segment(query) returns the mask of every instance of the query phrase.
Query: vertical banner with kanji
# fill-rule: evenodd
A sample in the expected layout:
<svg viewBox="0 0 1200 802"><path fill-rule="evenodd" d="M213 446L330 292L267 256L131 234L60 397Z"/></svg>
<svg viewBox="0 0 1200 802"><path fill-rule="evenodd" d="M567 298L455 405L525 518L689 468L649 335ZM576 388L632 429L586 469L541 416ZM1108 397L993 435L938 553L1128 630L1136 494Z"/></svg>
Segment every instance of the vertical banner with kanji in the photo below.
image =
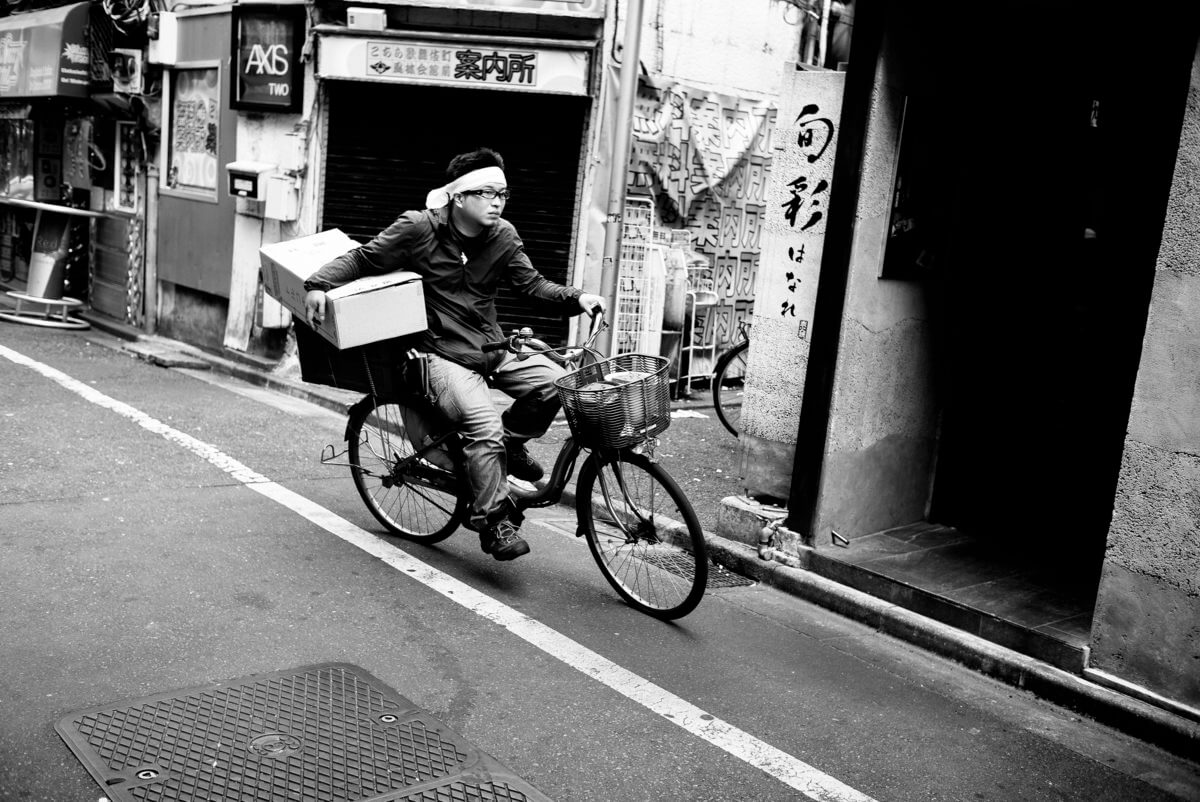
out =
<svg viewBox="0 0 1200 802"><path fill-rule="evenodd" d="M767 196L760 265L756 279L753 325L741 419L744 481L749 494L786 498L790 489L790 478L809 354L809 338L827 227L845 79L845 72L797 70L793 67L786 70L781 90L778 124L774 132L775 150Z"/></svg>
<svg viewBox="0 0 1200 802"><path fill-rule="evenodd" d="M766 188L772 153L771 142L776 110L769 101L752 100L686 87L675 82L641 77L633 122L633 138L629 193L653 195L660 226L691 231L693 249L707 257L712 266L717 302L697 324L706 327L696 338L714 337L718 350L730 346L738 332L738 322L751 316L767 200Z"/></svg>
<svg viewBox="0 0 1200 802"><path fill-rule="evenodd" d="M781 117L776 132L778 148L768 200L767 232L756 296L756 316L781 322L806 342L815 304L816 282L823 251L828 214L844 76L837 74L802 73L796 76L793 94L781 101Z"/></svg>

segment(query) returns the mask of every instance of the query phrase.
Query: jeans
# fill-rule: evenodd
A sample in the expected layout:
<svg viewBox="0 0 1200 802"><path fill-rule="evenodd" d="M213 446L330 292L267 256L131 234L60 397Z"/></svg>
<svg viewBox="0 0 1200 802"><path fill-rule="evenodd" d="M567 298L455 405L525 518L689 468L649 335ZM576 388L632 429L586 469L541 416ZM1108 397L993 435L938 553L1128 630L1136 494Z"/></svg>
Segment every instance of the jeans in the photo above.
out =
<svg viewBox="0 0 1200 802"><path fill-rule="evenodd" d="M457 428L462 438L469 486L473 494L471 524L479 528L496 523L508 515L511 509L508 497L505 442L519 443L542 436L548 429L560 409L555 381L566 373L546 356L536 355L520 360L508 353L489 384L483 375L431 353L428 360L429 386L436 405ZM492 398L492 385L515 399L503 413L498 410Z"/></svg>

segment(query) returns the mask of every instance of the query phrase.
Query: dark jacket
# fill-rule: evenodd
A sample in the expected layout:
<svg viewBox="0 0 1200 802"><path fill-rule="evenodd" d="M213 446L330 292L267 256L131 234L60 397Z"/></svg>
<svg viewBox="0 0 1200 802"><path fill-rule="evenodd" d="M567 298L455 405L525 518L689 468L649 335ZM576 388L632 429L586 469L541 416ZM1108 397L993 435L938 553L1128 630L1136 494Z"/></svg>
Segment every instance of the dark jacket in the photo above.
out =
<svg viewBox="0 0 1200 802"><path fill-rule="evenodd" d="M497 369L504 352L481 353L483 343L503 339L495 308L495 295L502 277L517 291L558 305L565 315L578 314L581 290L560 285L545 278L532 265L512 224L503 219L474 238L464 238L450 222L448 210L405 211L395 222L369 242L324 265L305 282L305 289L327 290L364 276L400 270L412 271L422 276L428 326L420 347L485 375Z"/></svg>

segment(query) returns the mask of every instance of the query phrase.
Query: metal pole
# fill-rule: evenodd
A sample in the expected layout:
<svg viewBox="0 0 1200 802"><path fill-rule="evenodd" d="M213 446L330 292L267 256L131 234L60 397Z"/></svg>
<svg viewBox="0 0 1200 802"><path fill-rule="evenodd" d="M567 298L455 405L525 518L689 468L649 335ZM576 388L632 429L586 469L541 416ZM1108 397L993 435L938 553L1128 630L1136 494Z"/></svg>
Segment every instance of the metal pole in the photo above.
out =
<svg viewBox="0 0 1200 802"><path fill-rule="evenodd" d="M627 14L619 80L617 113L613 126L614 131L601 278L601 295L607 300L609 319L615 319L617 312L618 271L626 185L632 135L632 121L640 62L639 55L644 0L627 0ZM611 356L612 328L607 328L598 339L598 349L603 354Z"/></svg>
<svg viewBox="0 0 1200 802"><path fill-rule="evenodd" d="M158 314L158 251L157 247L158 225L158 210L159 168L157 163L153 161L147 165L147 194L143 281L143 330L148 334L155 334L157 330Z"/></svg>

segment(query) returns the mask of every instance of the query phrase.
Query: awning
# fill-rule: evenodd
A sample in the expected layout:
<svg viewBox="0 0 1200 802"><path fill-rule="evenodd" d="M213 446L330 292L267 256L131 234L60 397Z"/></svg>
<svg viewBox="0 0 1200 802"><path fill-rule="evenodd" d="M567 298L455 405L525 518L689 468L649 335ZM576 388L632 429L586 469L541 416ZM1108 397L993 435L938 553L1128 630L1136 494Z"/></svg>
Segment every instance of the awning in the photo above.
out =
<svg viewBox="0 0 1200 802"><path fill-rule="evenodd" d="M90 57L87 36L90 3L82 2L70 5L7 16L0 19L0 99L60 96L86 98L88 94L90 71Z"/></svg>

